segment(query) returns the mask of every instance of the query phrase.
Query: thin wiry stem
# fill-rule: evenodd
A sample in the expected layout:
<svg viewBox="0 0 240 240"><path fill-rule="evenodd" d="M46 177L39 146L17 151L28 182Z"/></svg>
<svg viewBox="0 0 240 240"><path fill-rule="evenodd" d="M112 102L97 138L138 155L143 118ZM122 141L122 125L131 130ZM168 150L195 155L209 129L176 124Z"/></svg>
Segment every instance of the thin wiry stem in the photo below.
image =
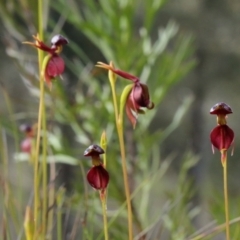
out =
<svg viewBox="0 0 240 240"><path fill-rule="evenodd" d="M229 216L229 210L228 195L228 191L227 174L227 153L225 150L221 155L222 159L223 171L223 175L224 193L224 203L225 211L226 229L226 240L230 240L230 233Z"/></svg>
<svg viewBox="0 0 240 240"><path fill-rule="evenodd" d="M115 87L115 78L114 74L110 69L109 77L113 98L114 108L115 114L115 118L118 135L120 147L122 163L122 168L124 183L125 192L127 205L128 219L128 228L129 240L133 240L133 232L132 213L131 198L129 185L127 169L127 164L126 160L125 147L124 139L123 126L123 112L121 111L119 115L119 113L117 101L117 97ZM112 63L109 64L113 66L111 67L114 67Z"/></svg>
<svg viewBox="0 0 240 240"><path fill-rule="evenodd" d="M100 190L100 192L99 193L102 206L102 210L104 226L104 239L107 240L109 239L108 234L108 227L107 210L107 189L103 189L105 190ZM106 169L107 161L107 156L106 152L107 148L107 142L106 133L104 130L101 136L100 144L103 150L104 150L103 159L103 164Z"/></svg>
<svg viewBox="0 0 240 240"><path fill-rule="evenodd" d="M107 214L107 210L106 195L106 189L101 191L103 191L102 193L100 190L100 198L102 206L103 221L104 223L104 239L106 240L110 239L108 237L108 227Z"/></svg>
<svg viewBox="0 0 240 240"><path fill-rule="evenodd" d="M37 136L35 152L34 171L34 238L37 239L37 235L39 231L39 227L38 223L39 219L39 206L40 208L39 199L40 176L39 167L39 157L40 149L41 131L43 125L43 162L42 166L43 174L43 208L42 217L43 223L41 223L42 229L42 233L43 238L45 237L46 227L47 198L47 175L46 152L47 143L46 132L46 121L45 110L44 95L45 97L44 88L44 81L42 71L43 53L39 48L38 51L39 74L40 92L39 108L38 117L38 121ZM44 39L43 30L43 1L38 1L38 36L40 39Z"/></svg>

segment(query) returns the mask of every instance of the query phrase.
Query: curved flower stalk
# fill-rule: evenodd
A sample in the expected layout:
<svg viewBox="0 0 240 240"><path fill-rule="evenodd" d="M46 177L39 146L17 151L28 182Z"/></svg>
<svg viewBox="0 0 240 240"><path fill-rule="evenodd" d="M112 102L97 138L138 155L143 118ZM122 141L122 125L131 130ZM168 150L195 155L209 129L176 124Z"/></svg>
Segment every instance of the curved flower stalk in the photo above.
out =
<svg viewBox="0 0 240 240"><path fill-rule="evenodd" d="M93 158L92 159L92 168L88 171L87 176L87 180L89 183L94 189L99 191L101 203L102 203L103 220L104 224L104 234L105 240L108 240L108 232L107 211L107 200L106 202L107 195L107 191L106 191L109 181L109 174L102 162L100 155L104 154L106 152L99 146L94 144L94 145L89 146L84 152L84 156ZM106 138L105 133L103 133L101 139L101 144L106 150ZM104 156L105 165L106 163L106 157Z"/></svg>
<svg viewBox="0 0 240 240"><path fill-rule="evenodd" d="M45 236L47 229L47 213L48 193L47 184L48 180L47 171L47 135L46 118L44 97L45 93L44 86L44 80L50 89L52 85L52 80L63 73L65 66L63 59L59 55L62 50L62 46L68 43L68 40L60 35L54 36L51 41L51 47L47 46L41 39L43 39L43 24L42 18L43 8L42 1L38 1L38 5L39 35L33 37L36 42L23 42L38 49L39 78L40 86L40 95L39 104L38 119L36 139L36 144L34 154L34 239L36 239L41 225L41 230L42 236ZM39 173L39 157L40 147L41 131L43 132L42 139L42 154L43 160L41 164L42 166L42 179ZM40 203L39 190L42 185L42 213L41 215L39 209ZM43 59L43 52L49 53Z"/></svg>
<svg viewBox="0 0 240 240"><path fill-rule="evenodd" d="M121 70L116 69L112 66L101 62L98 62L96 66L102 68L109 70L118 75L124 78L133 82L132 86L128 94L125 105L126 107L126 113L128 118L132 124L135 129L138 114L143 114L145 113L143 109L143 108L152 109L154 108L154 104L150 99L148 87L146 84L141 83L139 78L135 76Z"/></svg>
<svg viewBox="0 0 240 240"><path fill-rule="evenodd" d="M35 42L24 42L22 43L27 44L39 49L43 51L48 53L48 55L44 58L41 75L42 74L43 75L46 82L49 88L51 89L52 84L52 80L56 77L61 75L64 72L65 66L64 60L58 55L61 53L63 45L64 45L68 44L68 40L64 37L60 35L56 35L52 38L51 43L51 47L47 46L45 43L40 40L38 36L33 36Z"/></svg>
<svg viewBox="0 0 240 240"><path fill-rule="evenodd" d="M128 232L129 240L133 240L133 229L131 195L129 185L127 166L124 138L124 129L123 118L124 114L123 111L125 107L126 113L129 120L134 128L135 128L137 121L138 114L144 113L143 108L151 109L154 108L153 102L151 102L147 85L141 83L139 78L135 76L121 70L115 68L111 61L109 65L101 62L98 62L96 66L104 69L109 70L109 79L111 87L112 92L115 115L116 126L118 134L119 141L121 154L124 185L126 198L127 207L128 215ZM126 86L123 91L120 98L120 102L118 101L115 87L116 83L116 74L126 79L131 81L132 83ZM120 105L119 107L118 102Z"/></svg>
<svg viewBox="0 0 240 240"><path fill-rule="evenodd" d="M218 125L211 131L210 135L210 139L213 147L213 151L214 151L214 147L218 149L220 151L221 155L221 160L223 168L224 188L225 212L226 224L226 240L230 240L229 212L228 199L227 177L227 150L233 145L234 139L234 133L232 129L227 125L227 120L226 122L227 115L232 113L232 111L230 107L225 103L216 103L210 110L210 114L218 115L217 116L217 123Z"/></svg>

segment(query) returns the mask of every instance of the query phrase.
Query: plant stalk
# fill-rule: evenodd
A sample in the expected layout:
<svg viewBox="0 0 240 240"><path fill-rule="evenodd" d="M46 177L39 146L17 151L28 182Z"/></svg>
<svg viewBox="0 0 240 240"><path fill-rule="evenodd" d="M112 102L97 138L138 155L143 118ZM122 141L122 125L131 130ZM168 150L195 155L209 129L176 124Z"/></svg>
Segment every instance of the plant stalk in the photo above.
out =
<svg viewBox="0 0 240 240"><path fill-rule="evenodd" d="M108 237L108 227L107 212L106 194L106 189L102 190L100 190L99 195L100 193L100 198L102 206L103 221L104 223L104 239L106 240L110 239Z"/></svg>
<svg viewBox="0 0 240 240"><path fill-rule="evenodd" d="M43 177L42 181L43 187L43 206L41 227L43 239L45 238L46 228L47 196L47 174L46 151L47 146L46 127L46 119L45 110L44 95L45 97L44 80L42 70L42 64L44 55L42 50L38 49L38 54L39 74L40 94L39 105L38 120L37 127L38 125L37 132L36 143L34 163L34 239L38 239L39 224L38 226L39 216L39 206L40 208L39 199L40 176L39 167L39 157L40 149L41 133L43 129L43 152L42 157L43 155L42 169ZM44 39L43 28L43 1L39 0L38 3L38 37L42 40Z"/></svg>
<svg viewBox="0 0 240 240"><path fill-rule="evenodd" d="M228 195L228 191L227 174L227 152L225 151L221 153L222 162L223 168L223 172L224 194L224 203L225 211L226 229L226 240L230 240L230 232L229 215L229 210Z"/></svg>
<svg viewBox="0 0 240 240"><path fill-rule="evenodd" d="M113 74L115 74L111 71L110 70L111 74L109 72L109 78L112 92L115 115L115 118L118 135L120 147L122 163L122 169L124 181L125 194L126 198L127 205L128 225L128 230L129 240L133 240L133 233L132 214L131 200L130 191L128 178L127 167L126 156L125 151L125 147L123 129L123 113L121 110L120 115L118 111L117 98L115 87L115 80ZM111 62L110 65L112 65L113 66Z"/></svg>

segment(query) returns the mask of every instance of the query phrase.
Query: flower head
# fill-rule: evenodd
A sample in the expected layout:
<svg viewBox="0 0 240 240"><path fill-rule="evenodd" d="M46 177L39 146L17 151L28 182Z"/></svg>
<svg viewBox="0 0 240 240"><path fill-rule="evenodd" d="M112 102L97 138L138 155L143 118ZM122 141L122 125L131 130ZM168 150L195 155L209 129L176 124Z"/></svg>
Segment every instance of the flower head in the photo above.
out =
<svg viewBox="0 0 240 240"><path fill-rule="evenodd" d="M92 168L88 171L87 175L87 179L89 183L94 189L99 190L103 190L107 187L109 180L109 175L107 171L104 167L100 158L100 155L104 153L104 150L99 146L95 144L94 144L90 146L84 151L84 156L93 158L92 159Z"/></svg>
<svg viewBox="0 0 240 240"><path fill-rule="evenodd" d="M140 114L144 113L144 112L142 108L152 109L154 108L154 104L150 99L148 87L146 84L141 83L139 78L135 76L121 70L116 69L110 65L105 64L101 62L97 62L99 63L95 66L102 68L107 69L120 76L124 78L133 82L133 84L132 88L128 94L127 100L126 103L126 112L129 119L133 126L135 127L137 120L137 115Z"/></svg>
<svg viewBox="0 0 240 240"><path fill-rule="evenodd" d="M218 125L211 131L210 135L210 139L213 147L217 148L221 153L224 157L222 159L224 160L227 151L233 143L234 141L234 133L232 129L227 125L226 116L227 115L232 113L231 107L224 103L216 103L210 110L210 114L211 114L217 115L217 123Z"/></svg>
<svg viewBox="0 0 240 240"><path fill-rule="evenodd" d="M21 132L23 132L26 136L27 137L34 137L36 129L36 125L35 124L32 126L28 124L22 124L19 128Z"/></svg>
<svg viewBox="0 0 240 240"><path fill-rule="evenodd" d="M143 108L152 109L154 108L154 103L150 101L148 88L147 85L143 84L139 82L136 82L130 92L127 99L126 106L126 112L129 119L133 126L135 127L137 120L137 115L140 114L144 113L145 112L141 109Z"/></svg>
<svg viewBox="0 0 240 240"><path fill-rule="evenodd" d="M44 72L44 77L47 84L51 87L51 80L58 76L59 76L63 73L65 66L65 64L63 60L59 55L62 50L62 46L68 44L68 40L62 36L60 35L56 35L52 38L51 43L51 47L48 46L37 37L39 36L33 36L35 42L23 42L48 53L48 55L45 59L43 66Z"/></svg>
<svg viewBox="0 0 240 240"><path fill-rule="evenodd" d="M21 141L21 143L20 147L22 152L31 153L32 143L32 139L34 138L36 131L37 124L36 126L36 124L32 125L27 124L23 124L19 127L20 131L21 131L25 134L25 138Z"/></svg>

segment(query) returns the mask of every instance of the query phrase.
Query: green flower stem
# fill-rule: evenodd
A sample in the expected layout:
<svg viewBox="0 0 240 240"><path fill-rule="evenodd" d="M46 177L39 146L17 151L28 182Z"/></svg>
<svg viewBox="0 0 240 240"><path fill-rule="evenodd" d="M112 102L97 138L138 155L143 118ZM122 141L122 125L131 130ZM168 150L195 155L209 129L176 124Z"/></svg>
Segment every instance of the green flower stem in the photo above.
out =
<svg viewBox="0 0 240 240"><path fill-rule="evenodd" d="M106 240L110 239L108 237L108 228L107 211L107 189L103 189L105 190L99 191L101 203L102 203L102 210L104 226L104 239ZM106 169L107 159L106 151L107 149L107 142L106 133L104 130L101 136L100 143L100 144L105 153L103 155L103 164Z"/></svg>
<svg viewBox="0 0 240 240"><path fill-rule="evenodd" d="M62 206L64 201L65 195L65 189L62 187L61 186L58 190L57 194L56 195L57 212L57 240L62 240L63 227L62 226Z"/></svg>
<svg viewBox="0 0 240 240"><path fill-rule="evenodd" d="M44 90L44 80L42 72L43 53L39 48L38 51L39 74L40 90L40 98L39 103L38 122L37 135L36 146L34 166L34 239L38 239L39 224L38 226L39 218L39 206L40 208L39 199L40 176L39 167L39 159L40 145L41 133L43 130L43 152L42 171L43 179L42 177L43 191L43 209L42 214L41 231L44 240L45 238L47 219L46 220L47 212L47 172L46 153L47 147L46 126L46 122L45 107L44 98L45 94ZM43 34L43 1L38 1L38 36L42 41L44 37Z"/></svg>
<svg viewBox="0 0 240 240"><path fill-rule="evenodd" d="M115 78L115 74L111 71L109 71L109 77L112 93L114 106L115 114L116 125L117 129L120 147L122 163L122 168L124 181L124 185L126 198L127 205L128 219L128 226L129 240L133 240L133 232L132 213L131 200L129 184L128 180L127 165L125 151L125 147L123 129L123 112L122 110L119 116L117 101L117 97L115 89L115 83L116 79ZM111 62L110 65L112 65L113 66Z"/></svg>
<svg viewBox="0 0 240 240"><path fill-rule="evenodd" d="M62 215L61 210L62 209L58 208L57 213L57 238L58 240L62 240Z"/></svg>
<svg viewBox="0 0 240 240"><path fill-rule="evenodd" d="M112 71L108 71L112 73L111 75L109 72L109 78L112 92L113 100L114 107L115 117L116 122L117 124L118 115L119 117L118 110L117 97L115 89L115 84L116 80L114 76L114 73Z"/></svg>
<svg viewBox="0 0 240 240"><path fill-rule="evenodd" d="M50 209L50 211L48 211L48 222L47 231L50 232L52 231L53 227L54 212L52 208L54 206L55 202L55 187L56 169L56 165L55 163L51 163L50 166L50 183L48 197L48 209ZM52 238L51 234L48 239L51 240Z"/></svg>
<svg viewBox="0 0 240 240"><path fill-rule="evenodd" d="M100 194L100 198L102 205L103 223L104 221L104 239L106 240L110 239L108 237L108 227L107 212L107 201L106 203L107 190L105 189L106 190L102 190L98 193Z"/></svg>
<svg viewBox="0 0 240 240"><path fill-rule="evenodd" d="M225 210L226 228L226 240L230 240L230 233L229 216L229 211L228 196L228 192L227 175L227 154L226 150L223 150L221 153L221 157L223 169L223 173L224 191L224 202Z"/></svg>
<svg viewBox="0 0 240 240"><path fill-rule="evenodd" d="M4 130L3 130L1 124L0 127L0 146L1 152L0 150L1 156L1 158L3 162L3 171L4 175L3 192L4 200L3 209L3 221L2 225L3 231L3 236L4 234L7 240L10 235L9 234L9 218L8 220L9 202L10 198L9 193L10 189L9 188L9 169L8 171L9 165L6 142L6 138Z"/></svg>
<svg viewBox="0 0 240 240"><path fill-rule="evenodd" d="M43 116L42 120L43 130L43 148L42 157L43 155L42 164L42 182L43 194L43 198L42 221L42 229L43 237L45 240L46 228L47 230L48 216L47 212L48 206L48 180L47 171L48 173L47 164L47 133L46 118L46 114L44 100L43 101Z"/></svg>
<svg viewBox="0 0 240 240"><path fill-rule="evenodd" d="M117 125L119 140L121 153L122 163L122 167L124 182L125 192L127 205L128 215L128 226L129 236L129 240L132 240L133 238L133 230L132 217L132 213L131 200L129 184L128 180L127 165L125 152L125 148L123 132L123 116L119 116L119 117L117 120Z"/></svg>
<svg viewBox="0 0 240 240"><path fill-rule="evenodd" d="M100 146L101 146L105 153L103 155L103 164L106 169L107 160L106 162L106 160L107 154L106 156L107 146L107 142L106 133L104 130L101 136L100 142Z"/></svg>

